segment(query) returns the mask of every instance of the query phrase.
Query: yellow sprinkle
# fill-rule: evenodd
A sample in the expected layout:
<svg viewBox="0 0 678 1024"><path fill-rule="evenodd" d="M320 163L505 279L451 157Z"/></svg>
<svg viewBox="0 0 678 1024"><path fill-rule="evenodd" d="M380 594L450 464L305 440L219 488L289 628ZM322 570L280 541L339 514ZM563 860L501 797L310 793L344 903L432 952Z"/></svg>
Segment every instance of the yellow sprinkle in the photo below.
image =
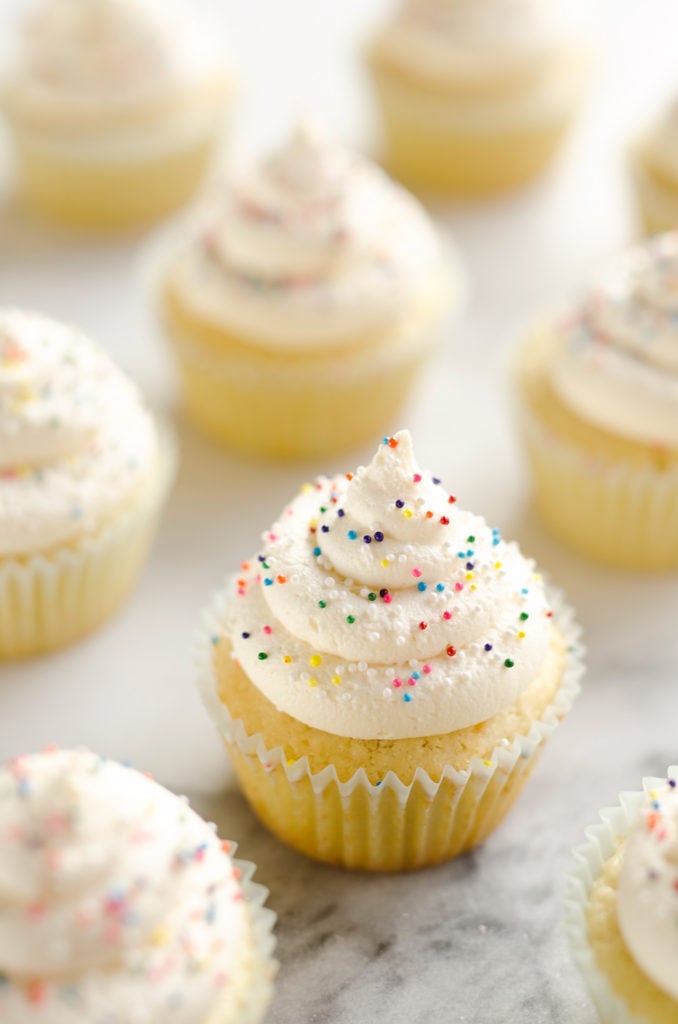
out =
<svg viewBox="0 0 678 1024"><path fill-rule="evenodd" d="M483 762L486 767L491 768L494 766L490 760L484 760Z"/></svg>
<svg viewBox="0 0 678 1024"><path fill-rule="evenodd" d="M296 763L297 759L293 758L289 758L288 760L287 758L286 764L287 766L291 766Z"/></svg>
<svg viewBox="0 0 678 1024"><path fill-rule="evenodd" d="M470 580L474 578L474 573L472 572L467 572L465 576L466 581L467 580Z"/></svg>
<svg viewBox="0 0 678 1024"><path fill-rule="evenodd" d="M524 631L519 631L517 635L518 637L518 638L522 639L525 638L526 635Z"/></svg>
<svg viewBox="0 0 678 1024"><path fill-rule="evenodd" d="M335 685L341 685L342 681L340 676L336 675L335 674L332 678L332 683Z"/></svg>
<svg viewBox="0 0 678 1024"><path fill-rule="evenodd" d="M315 528L317 525L317 519L314 518L310 520L309 525L311 528Z"/></svg>
<svg viewBox="0 0 678 1024"><path fill-rule="evenodd" d="M384 567L388 567L390 563L389 563L388 559L385 558L381 560L381 566Z"/></svg>
<svg viewBox="0 0 678 1024"><path fill-rule="evenodd" d="M494 568L497 569L497 570L501 568L503 563L499 561L494 563Z"/></svg>
<svg viewBox="0 0 678 1024"><path fill-rule="evenodd" d="M313 667L319 667L322 663L322 657L318 654L313 654L309 659L309 664Z"/></svg>
<svg viewBox="0 0 678 1024"><path fill-rule="evenodd" d="M542 575L539 573L535 573L533 577L535 581L541 581L542 579Z"/></svg>
<svg viewBox="0 0 678 1024"><path fill-rule="evenodd" d="M472 591L473 591L477 590L477 586L475 584L471 584L470 588L468 588Z"/></svg>
<svg viewBox="0 0 678 1024"><path fill-rule="evenodd" d="M406 509L402 512L403 516L407 518L412 518L413 514L412 510L408 509Z"/></svg>
<svg viewBox="0 0 678 1024"><path fill-rule="evenodd" d="M317 685L317 680L315 677L311 677L308 681L308 685L311 687L316 687Z"/></svg>
<svg viewBox="0 0 678 1024"><path fill-rule="evenodd" d="M292 659L289 655L284 655L283 658L284 663L288 664L291 663Z"/></svg>
<svg viewBox="0 0 678 1024"><path fill-rule="evenodd" d="M151 941L154 946L162 946L167 945L171 938L171 934L168 928L160 926L153 931L151 937Z"/></svg>

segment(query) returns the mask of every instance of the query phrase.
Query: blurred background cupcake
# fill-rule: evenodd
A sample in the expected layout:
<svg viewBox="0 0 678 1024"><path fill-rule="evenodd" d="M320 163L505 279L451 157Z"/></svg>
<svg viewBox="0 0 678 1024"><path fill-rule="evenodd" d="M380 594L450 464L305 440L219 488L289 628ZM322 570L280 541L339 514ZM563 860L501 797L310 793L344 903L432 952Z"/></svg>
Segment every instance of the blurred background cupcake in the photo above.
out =
<svg viewBox="0 0 678 1024"><path fill-rule="evenodd" d="M216 143L220 140L234 87L213 36L196 7L184 0L40 0L24 20L4 90L4 105L15 144L20 189L28 205L37 213L62 223L92 228L123 228L157 219L186 202L202 179Z"/></svg>
<svg viewBox="0 0 678 1024"><path fill-rule="evenodd" d="M452 195L469 195L497 192L520 185L541 173L554 157L577 110L589 76L590 48L570 8L556 0L402 0L396 16L377 33L368 49L368 61L381 113L384 143L384 159L389 170L412 189Z"/></svg>
<svg viewBox="0 0 678 1024"><path fill-rule="evenodd" d="M579 689L580 649L571 613L557 596L547 592L534 564L480 517L460 509L439 479L418 468L407 431L384 439L369 466L306 485L264 536L261 551L245 562L213 604L198 643L200 682L204 700L224 739L243 790L255 811L274 833L309 856L354 869L403 870L441 862L482 843L514 804L546 741L570 707Z"/></svg>
<svg viewBox="0 0 678 1024"><path fill-rule="evenodd" d="M0 310L0 659L32 655L69 643L96 627L115 610L131 588L142 567L174 474L175 448L165 429L160 429L134 385L91 341L75 330L38 315L15 310Z"/></svg>
<svg viewBox="0 0 678 1024"><path fill-rule="evenodd" d="M649 233L666 231L678 227L678 98L674 97L659 113L634 146L631 155L633 176L639 208L645 230Z"/></svg>
<svg viewBox="0 0 678 1024"><path fill-rule="evenodd" d="M678 1018L678 936L676 903L678 899L678 766L670 767L667 778L644 779L643 792L623 792L618 806L601 811L602 822L587 830L588 842L575 850L576 861L569 880L567 923L572 950L604 1024L673 1024Z"/></svg>
<svg viewBox="0 0 678 1024"><path fill-rule="evenodd" d="M268 891L250 881L254 865L232 861L235 845L216 836L216 827L201 819L186 803L146 775L85 750L50 750L43 753L16 757L0 772L0 1018L4 1024L93 1024L97 1022L139 1024L259 1024L272 995L274 914L262 906Z"/></svg>
<svg viewBox="0 0 678 1024"><path fill-rule="evenodd" d="M449 245L444 250L428 216L416 200L363 158L342 148L314 125L303 124L276 150L214 190L188 228L164 274L161 311L179 364L187 412L196 425L211 437L236 450L283 458L322 455L380 436L411 389L416 372L441 334L449 314L460 302L461 275Z"/></svg>
<svg viewBox="0 0 678 1024"><path fill-rule="evenodd" d="M537 509L554 534L584 555L615 566L644 570L678 569L678 233L668 233L622 253L576 308L535 328L520 352L517 376L521 405L521 418L532 469Z"/></svg>

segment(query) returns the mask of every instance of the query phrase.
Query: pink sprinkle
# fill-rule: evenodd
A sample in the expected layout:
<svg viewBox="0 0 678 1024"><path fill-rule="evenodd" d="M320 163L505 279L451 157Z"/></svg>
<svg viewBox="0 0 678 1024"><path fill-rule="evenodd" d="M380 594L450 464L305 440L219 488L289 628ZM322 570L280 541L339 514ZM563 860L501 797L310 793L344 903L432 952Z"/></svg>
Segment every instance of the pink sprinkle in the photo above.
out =
<svg viewBox="0 0 678 1024"><path fill-rule="evenodd" d="M463 590L463 584L464 583L458 582L456 583L455 584L455 591L459 592Z"/></svg>
<svg viewBox="0 0 678 1024"><path fill-rule="evenodd" d="M416 483L421 482L422 478L421 474L415 473L413 476L413 481Z"/></svg>
<svg viewBox="0 0 678 1024"><path fill-rule="evenodd" d="M413 568L411 573L413 577L421 577L423 571L419 568Z"/></svg>
<svg viewBox="0 0 678 1024"><path fill-rule="evenodd" d="M263 628L263 632L268 635L272 634L272 629L269 625L265 625Z"/></svg>
<svg viewBox="0 0 678 1024"><path fill-rule="evenodd" d="M402 680L399 678L395 678L392 683L393 687L398 688L402 686Z"/></svg>
<svg viewBox="0 0 678 1024"><path fill-rule="evenodd" d="M385 594L383 598L384 603L391 603L393 597L389 594Z"/></svg>
<svg viewBox="0 0 678 1024"><path fill-rule="evenodd" d="M431 671L431 667L429 663L423 665L422 670L424 674L429 674Z"/></svg>
<svg viewBox="0 0 678 1024"><path fill-rule="evenodd" d="M239 595L237 596L245 596L245 589L243 588L238 588L237 594Z"/></svg>
<svg viewBox="0 0 678 1024"><path fill-rule="evenodd" d="M451 619L452 615L452 613L448 610L447 610L443 612L442 617L443 619L447 620Z"/></svg>
<svg viewBox="0 0 678 1024"><path fill-rule="evenodd" d="M412 686L416 685L416 679L412 677L411 676L408 680L408 684L411 686Z"/></svg>
<svg viewBox="0 0 678 1024"><path fill-rule="evenodd" d="M45 912L45 907L44 903L40 902L35 902L30 904L27 908L27 913L28 917L32 919L36 919L42 917Z"/></svg>
<svg viewBox="0 0 678 1024"><path fill-rule="evenodd" d="M268 539L271 541L275 541L278 539L276 534L272 533L269 533L268 535Z"/></svg>

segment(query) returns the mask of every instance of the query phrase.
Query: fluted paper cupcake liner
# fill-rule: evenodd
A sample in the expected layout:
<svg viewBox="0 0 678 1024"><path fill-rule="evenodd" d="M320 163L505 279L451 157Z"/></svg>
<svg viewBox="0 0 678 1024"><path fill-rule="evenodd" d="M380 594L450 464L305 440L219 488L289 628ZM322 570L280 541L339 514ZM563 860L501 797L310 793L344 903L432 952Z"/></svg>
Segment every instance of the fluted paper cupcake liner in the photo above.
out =
<svg viewBox="0 0 678 1024"><path fill-rule="evenodd" d="M599 561L622 568L652 570L678 568L678 468L663 470L597 458L556 435L541 423L535 415L524 408L521 415L523 432L532 462L537 507L544 521L557 537L585 555Z"/></svg>
<svg viewBox="0 0 678 1024"><path fill-rule="evenodd" d="M669 182L663 182L646 165L641 152L636 150L630 155L632 174L637 198L645 229L649 234L674 229L678 224L678 182L673 188Z"/></svg>
<svg viewBox="0 0 678 1024"><path fill-rule="evenodd" d="M403 870L441 862L481 843L502 819L523 786L544 743L570 708L580 688L583 649L572 611L558 591L548 591L556 625L564 635L567 651L563 677L553 700L527 732L496 746L489 759L473 758L465 771L446 767L437 781L419 766L410 784L404 784L392 770L378 783L371 783L362 767L349 780L341 782L333 764L314 774L306 757L289 764L281 746L268 750L261 734L249 735L242 721L233 719L218 695L213 663L214 637L220 635L227 599L222 593L216 596L196 637L196 655L199 687L205 704L229 751L242 789L256 812L270 829L294 847L314 858L352 868L372 870Z"/></svg>
<svg viewBox="0 0 678 1024"><path fill-rule="evenodd" d="M0 558L0 660L25 657L49 651L75 641L97 627L117 609L139 575L155 532L159 516L175 475L177 456L174 438L164 426L160 432L160 454L154 478L135 501L100 531L73 544L63 544L47 554Z"/></svg>
<svg viewBox="0 0 678 1024"><path fill-rule="evenodd" d="M589 940L587 921L587 910L591 891L605 864L614 853L620 839L625 839L639 814L645 793L664 784L665 779L649 778L643 780L643 792L624 792L619 795L619 804L600 811L601 822L586 830L587 842L574 849L574 863L568 876L565 915L566 930L574 959L583 977L597 1009L603 1024L648 1024L647 1020L632 1013L622 997L613 990L607 977L599 967ZM668 777L678 778L678 766L671 766L668 771Z"/></svg>
<svg viewBox="0 0 678 1024"><path fill-rule="evenodd" d="M253 962L249 965L251 972L250 984L243 991L236 1016L225 1016L223 1011L218 1005L205 1024L258 1024L263 1018L273 995L273 982L279 966L274 957L276 941L273 931L276 921L276 913L265 905L270 890L251 880L256 868L251 862L235 859L233 863L240 873L240 881L250 913L253 938ZM231 842L230 856L236 852L237 844Z"/></svg>

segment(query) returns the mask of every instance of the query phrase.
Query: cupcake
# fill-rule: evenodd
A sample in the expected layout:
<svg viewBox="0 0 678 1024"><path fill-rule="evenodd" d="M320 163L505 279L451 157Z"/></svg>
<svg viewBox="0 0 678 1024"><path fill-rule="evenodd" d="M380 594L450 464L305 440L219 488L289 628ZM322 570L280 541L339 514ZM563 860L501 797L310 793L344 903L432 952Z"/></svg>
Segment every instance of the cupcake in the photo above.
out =
<svg viewBox="0 0 678 1024"><path fill-rule="evenodd" d="M170 436L157 425L134 386L98 347L77 331L33 313L0 309L0 659L31 655L69 643L97 626L117 608L141 570L173 474L175 453Z"/></svg>
<svg viewBox="0 0 678 1024"><path fill-rule="evenodd" d="M163 317L179 363L187 412L196 425L215 440L246 453L284 458L325 455L380 436L409 391L413 376L439 334L450 308L459 302L460 281L420 204L364 159L341 148L315 128L303 124L280 149L223 185L204 205L169 260L162 288Z"/></svg>
<svg viewBox="0 0 678 1024"><path fill-rule="evenodd" d="M678 100L674 99L672 103L663 109L632 149L631 162L637 201L645 229L649 234L665 231L678 227Z"/></svg>
<svg viewBox="0 0 678 1024"><path fill-rule="evenodd" d="M215 599L198 640L199 676L204 700L225 741L245 795L260 818L279 837L311 857L352 868L400 870L441 862L481 843L506 814L521 789L544 742L571 705L580 673L576 632L569 612L545 587L533 564L479 517L459 509L438 478L417 469L407 431L384 439L369 467L306 485L263 538L263 547Z"/></svg>
<svg viewBox="0 0 678 1024"><path fill-rule="evenodd" d="M567 923L572 950L598 1009L602 1024L674 1024L678 1017L678 895L678 767L670 767L668 779L645 779L644 792L624 793L619 806L601 811L602 823L587 831L588 842L575 851L576 861L569 880Z"/></svg>
<svg viewBox="0 0 678 1024"><path fill-rule="evenodd" d="M181 799L140 773L86 751L52 751L14 759L0 773L0 1021L12 1024L259 1024L269 1001L274 970L272 912L263 908L266 890L250 881L253 865L232 861L233 845L225 841Z"/></svg>
<svg viewBox="0 0 678 1024"><path fill-rule="evenodd" d="M532 332L520 353L517 374L524 432L534 476L537 510L556 536L587 557L618 567L643 570L678 569L678 233L670 233L623 253L573 310L549 320Z"/></svg>
<svg viewBox="0 0 678 1024"><path fill-rule="evenodd" d="M518 186L539 175L553 159L577 110L589 73L589 48L571 10L555 0L403 0L394 19L380 30L368 48L368 63L381 113L386 161L390 170L413 189L452 195L470 195L497 192Z"/></svg>
<svg viewBox="0 0 678 1024"><path fill-rule="evenodd" d="M204 175L215 144L222 132L224 114L233 87L224 71L211 34L185 0L44 0L25 21L5 91L5 109L16 145L20 185L27 204L41 215L62 223L90 228L125 228L164 216L187 201Z"/></svg>

